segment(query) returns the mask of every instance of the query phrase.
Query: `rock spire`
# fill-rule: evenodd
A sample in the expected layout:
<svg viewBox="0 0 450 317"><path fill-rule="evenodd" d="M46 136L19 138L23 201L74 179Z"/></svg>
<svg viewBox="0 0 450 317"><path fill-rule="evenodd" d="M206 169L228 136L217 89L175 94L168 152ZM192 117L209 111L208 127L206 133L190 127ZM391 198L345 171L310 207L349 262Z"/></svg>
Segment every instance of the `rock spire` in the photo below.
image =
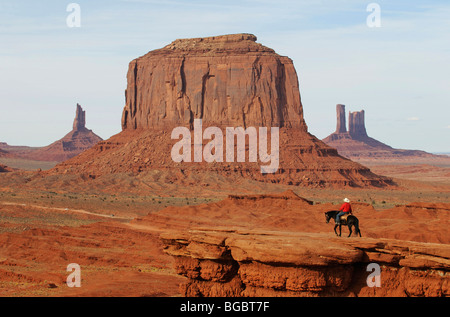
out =
<svg viewBox="0 0 450 317"><path fill-rule="evenodd" d="M366 131L365 124L365 112L366 111L362 110L361 111L351 112L349 114L349 132L352 137L359 138L367 137L368 136Z"/></svg>
<svg viewBox="0 0 450 317"><path fill-rule="evenodd" d="M337 122L336 133L345 133L347 132L345 114L345 105L341 104L337 104L336 106L337 118Z"/></svg>
<svg viewBox="0 0 450 317"><path fill-rule="evenodd" d="M85 116L86 116L85 112L79 104L77 102L76 115L73 124L73 130L80 130L85 129L86 121Z"/></svg>

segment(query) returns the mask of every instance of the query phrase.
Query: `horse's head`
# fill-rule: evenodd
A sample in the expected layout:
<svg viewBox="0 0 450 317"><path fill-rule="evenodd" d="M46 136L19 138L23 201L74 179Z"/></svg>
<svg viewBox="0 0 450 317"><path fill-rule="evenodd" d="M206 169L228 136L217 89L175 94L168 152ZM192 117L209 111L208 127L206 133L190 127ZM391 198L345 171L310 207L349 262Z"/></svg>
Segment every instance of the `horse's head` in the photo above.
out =
<svg viewBox="0 0 450 317"><path fill-rule="evenodd" d="M340 212L338 211L333 210L325 212L325 215L326 223L329 223L330 219L335 219L336 215Z"/></svg>
<svg viewBox="0 0 450 317"><path fill-rule="evenodd" d="M329 222L332 217L331 213L333 212L328 211L330 212L325 212L326 223L330 223Z"/></svg>

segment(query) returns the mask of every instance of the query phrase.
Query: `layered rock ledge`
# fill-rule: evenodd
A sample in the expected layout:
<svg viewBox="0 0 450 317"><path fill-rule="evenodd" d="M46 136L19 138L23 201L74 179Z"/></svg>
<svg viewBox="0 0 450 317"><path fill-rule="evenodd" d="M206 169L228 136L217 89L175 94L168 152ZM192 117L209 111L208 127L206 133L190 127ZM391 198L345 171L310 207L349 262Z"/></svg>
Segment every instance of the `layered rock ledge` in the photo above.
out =
<svg viewBox="0 0 450 317"><path fill-rule="evenodd" d="M228 230L224 228L199 228L195 230L166 232L161 235L167 254L174 256L177 273L188 278L188 282L181 287L184 296L234 296L238 297L253 296L445 296L450 296L450 245L391 240L364 238L360 239L332 238L327 234L312 233L251 230ZM380 287L369 287L366 280L373 271L366 268L370 262L380 265Z"/></svg>
<svg viewBox="0 0 450 317"><path fill-rule="evenodd" d="M181 291L184 296L413 296L450 296L450 241L447 222L450 212L450 204L411 203L384 210L376 210L369 204L353 203L354 214L359 220L362 236L347 238L348 228L342 227L342 237L335 236L333 229L334 224L326 223L324 213L339 207L328 204L317 204L288 191L283 193L262 195L233 195L219 202L182 207L171 207L134 220L133 226L158 229L166 253L174 257L177 273L188 278ZM367 279L372 270L366 271L370 263L379 264L381 287L370 288L367 284Z"/></svg>

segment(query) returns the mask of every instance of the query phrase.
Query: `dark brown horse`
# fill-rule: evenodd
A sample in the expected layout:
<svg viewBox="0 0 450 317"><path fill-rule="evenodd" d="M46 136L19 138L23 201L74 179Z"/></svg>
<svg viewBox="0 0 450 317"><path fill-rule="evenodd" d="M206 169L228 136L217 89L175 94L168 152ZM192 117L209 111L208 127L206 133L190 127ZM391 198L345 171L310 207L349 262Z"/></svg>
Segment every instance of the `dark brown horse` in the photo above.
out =
<svg viewBox="0 0 450 317"><path fill-rule="evenodd" d="M334 231L337 236L341 236L341 226L343 225L347 225L349 229L349 233L348 237L350 237L353 231L352 230L352 225L353 227L354 225L355 229L357 235L358 233L361 238L361 232L359 228L359 222L358 218L352 215L348 215L347 220L341 219L340 224L335 224ZM325 212L326 223L327 222L328 224L331 218L336 222L336 215L341 211L327 211L329 212ZM339 225L339 235L336 231L336 229Z"/></svg>

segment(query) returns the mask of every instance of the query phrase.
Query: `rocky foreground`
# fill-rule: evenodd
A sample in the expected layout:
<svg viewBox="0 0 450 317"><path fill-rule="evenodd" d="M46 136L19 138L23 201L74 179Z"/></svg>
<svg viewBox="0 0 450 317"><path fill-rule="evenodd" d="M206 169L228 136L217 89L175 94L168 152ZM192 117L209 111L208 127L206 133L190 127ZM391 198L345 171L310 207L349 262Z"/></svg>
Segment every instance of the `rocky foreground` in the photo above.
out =
<svg viewBox="0 0 450 317"><path fill-rule="evenodd" d="M166 252L175 257L177 273L189 278L189 282L184 285L182 291L185 296L373 296L418 296L437 297L450 295L449 277L450 259L450 246L446 245L419 243L386 239L375 239L367 238L359 239L333 238L325 234L253 231L216 229L206 229L162 234L163 241L166 245ZM376 272L368 264L374 263L380 266L380 287L369 287L367 283L368 277L374 283L370 275L374 276Z"/></svg>
<svg viewBox="0 0 450 317"><path fill-rule="evenodd" d="M277 195L245 196L232 196L220 203L181 208L167 208L159 213L135 220L135 225L155 227L164 232L160 235L166 253L174 257L177 273L190 279L182 287L182 294L188 296L450 296L450 244L445 220L450 212L450 205L411 204L383 211L376 211L368 205L356 205L355 215L360 219L363 237L337 237L332 232L333 225L326 224L323 212L332 207L327 205L314 205L290 192ZM380 287L369 287L367 280L371 273L370 281L375 282L373 268L367 266L373 262L380 270ZM349 231L344 226L343 236ZM435 234L430 234L431 230L436 230ZM399 236L406 240L395 239Z"/></svg>
<svg viewBox="0 0 450 317"><path fill-rule="evenodd" d="M332 224L325 222L324 212L338 207L331 204L316 204L290 191L278 194L254 195L232 195L220 201L181 207L174 206L152 211L149 215L138 217L115 210L114 215L99 208L95 210L83 210L78 207L61 208L20 202L0 201L0 296L265 296L449 296L450 238L448 222L450 207L449 203L411 203L384 210L376 210L369 204L353 203L354 213L360 221L362 237L346 237L348 228L344 227L341 238L335 236ZM71 263L79 264L82 271L82 288L71 288L66 285L67 267ZM379 267L380 287L368 287L366 279ZM375 268L367 268L370 263L375 264Z"/></svg>

